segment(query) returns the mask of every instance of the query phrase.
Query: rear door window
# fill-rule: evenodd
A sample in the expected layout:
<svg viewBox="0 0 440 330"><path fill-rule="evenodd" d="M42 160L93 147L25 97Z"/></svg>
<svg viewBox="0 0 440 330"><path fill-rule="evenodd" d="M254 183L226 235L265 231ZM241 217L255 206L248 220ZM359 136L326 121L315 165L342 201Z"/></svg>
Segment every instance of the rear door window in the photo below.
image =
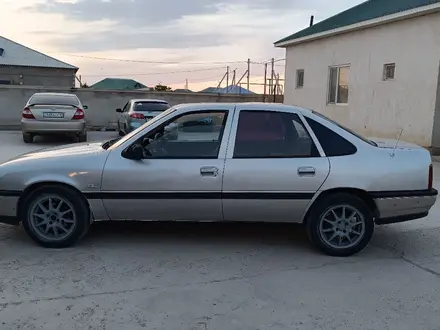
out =
<svg viewBox="0 0 440 330"><path fill-rule="evenodd" d="M78 98L74 95L47 95L41 94L43 95L35 95L31 98L29 103L32 105L62 105L75 106L79 106L79 102Z"/></svg>
<svg viewBox="0 0 440 330"><path fill-rule="evenodd" d="M319 154L311 138L298 115L293 113L278 112L272 111L259 111L241 110L239 118L234 151L234 158L291 158L314 157L319 157Z"/></svg>
<svg viewBox="0 0 440 330"><path fill-rule="evenodd" d="M133 106L133 111L138 112L162 112L170 108L170 106L168 103L158 102L143 102L139 101L141 102L135 102Z"/></svg>

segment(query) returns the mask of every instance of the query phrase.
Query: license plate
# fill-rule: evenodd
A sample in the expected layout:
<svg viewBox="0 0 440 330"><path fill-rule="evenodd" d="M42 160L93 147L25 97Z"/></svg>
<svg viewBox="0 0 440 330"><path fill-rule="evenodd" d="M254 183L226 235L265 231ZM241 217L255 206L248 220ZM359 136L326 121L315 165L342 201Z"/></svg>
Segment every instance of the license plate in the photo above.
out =
<svg viewBox="0 0 440 330"><path fill-rule="evenodd" d="M43 115L43 117L48 118L64 118L64 113L58 112L44 112Z"/></svg>

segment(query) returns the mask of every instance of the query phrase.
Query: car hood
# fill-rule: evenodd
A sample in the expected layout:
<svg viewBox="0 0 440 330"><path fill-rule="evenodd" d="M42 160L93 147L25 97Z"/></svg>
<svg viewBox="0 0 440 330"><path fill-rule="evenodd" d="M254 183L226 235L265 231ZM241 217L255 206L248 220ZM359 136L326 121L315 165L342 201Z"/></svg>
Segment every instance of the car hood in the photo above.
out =
<svg viewBox="0 0 440 330"><path fill-rule="evenodd" d="M392 149L396 147L397 149L419 149L424 147L411 143L400 140L393 139L377 138L373 137L368 139L376 143L378 147L383 148L390 148ZM397 143L397 147L396 146Z"/></svg>
<svg viewBox="0 0 440 330"><path fill-rule="evenodd" d="M42 160L50 158L62 158L72 156L78 157L77 156L94 154L99 153L106 152L106 150L102 148L103 141L100 142L86 143L77 143L54 147L45 148L36 150L20 155L9 160L1 164L0 166L12 163L31 160Z"/></svg>

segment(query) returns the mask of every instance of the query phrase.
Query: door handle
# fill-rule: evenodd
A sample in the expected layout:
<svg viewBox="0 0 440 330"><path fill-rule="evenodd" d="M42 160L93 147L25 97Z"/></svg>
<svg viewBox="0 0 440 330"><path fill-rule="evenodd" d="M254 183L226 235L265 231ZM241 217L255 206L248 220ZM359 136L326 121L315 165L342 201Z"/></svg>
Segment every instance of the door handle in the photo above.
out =
<svg viewBox="0 0 440 330"><path fill-rule="evenodd" d="M299 167L298 170L298 175L301 176L314 176L316 172L314 167L304 166L306 167Z"/></svg>
<svg viewBox="0 0 440 330"><path fill-rule="evenodd" d="M208 167L201 167L200 170L200 174L203 176L217 176L219 171L220 170L216 167L206 166Z"/></svg>

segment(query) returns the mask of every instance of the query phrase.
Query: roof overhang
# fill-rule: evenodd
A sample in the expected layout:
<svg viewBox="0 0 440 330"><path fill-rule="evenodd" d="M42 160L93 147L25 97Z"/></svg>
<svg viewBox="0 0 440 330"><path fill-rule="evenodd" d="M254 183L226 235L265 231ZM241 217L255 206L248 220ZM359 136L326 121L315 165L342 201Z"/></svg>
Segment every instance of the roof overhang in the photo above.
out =
<svg viewBox="0 0 440 330"><path fill-rule="evenodd" d="M373 27L398 21L434 13L440 11L440 2L437 3L397 13L377 18L365 21L335 29L322 32L299 38L275 43L275 47L279 47L283 48L320 39L355 31Z"/></svg>

